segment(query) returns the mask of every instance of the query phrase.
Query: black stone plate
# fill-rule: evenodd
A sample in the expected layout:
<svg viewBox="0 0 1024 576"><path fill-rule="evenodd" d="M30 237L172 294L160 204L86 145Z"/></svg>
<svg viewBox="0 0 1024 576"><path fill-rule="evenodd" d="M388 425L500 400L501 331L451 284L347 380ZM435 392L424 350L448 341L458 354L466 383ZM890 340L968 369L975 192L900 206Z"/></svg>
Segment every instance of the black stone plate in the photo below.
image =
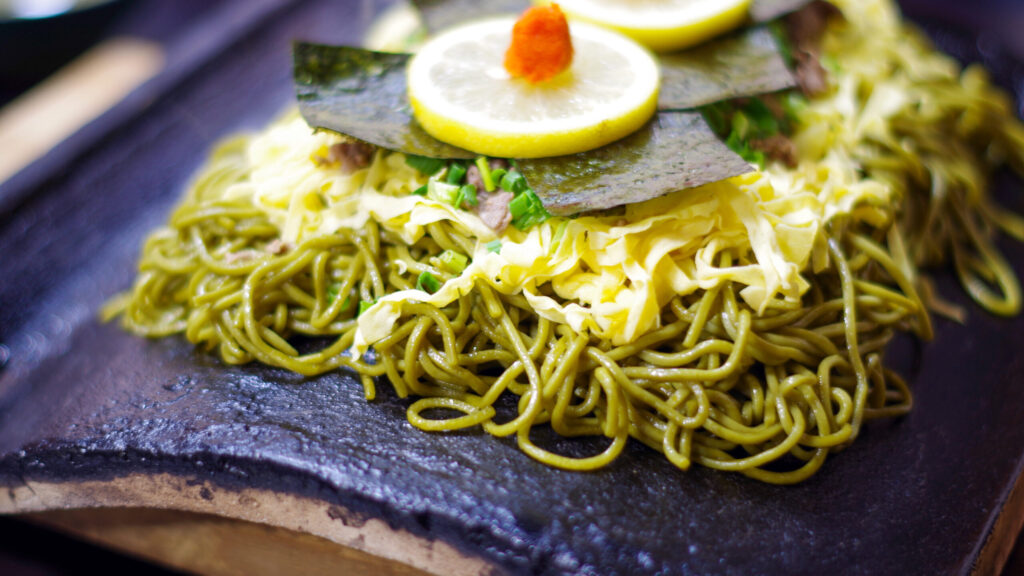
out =
<svg viewBox="0 0 1024 576"><path fill-rule="evenodd" d="M938 321L936 340L922 347L904 339L892 349L889 359L911 379L917 404L908 418L870 424L855 445L831 458L814 478L797 487L771 487L738 476L704 470L678 471L656 453L633 444L613 466L593 474L556 471L533 462L510 443L473 432L446 435L417 432L404 419L405 402L381 389L381 399L367 404L357 383L340 373L307 380L260 366L228 367L177 339L142 341L96 321L96 311L105 299L130 284L144 233L164 220L188 179L217 138L264 125L290 103L289 44L294 38L320 42L358 42L360 23L357 3L308 0L288 4L132 114L118 114L103 136L74 154L56 154L32 169L33 177L17 179L0 188L0 481L10 496L27 484L88 482L166 473L230 491L256 488L340 506L427 539L444 542L495 567L496 573L693 574L938 574L971 572L976 563L993 563L989 537L1014 538L1020 519L999 514L1011 504L1024 459L1024 318L997 320L972 305L966 327ZM946 30L937 37L962 57L986 57L1004 82L1015 83L1019 68L989 44L979 53L971 36ZM1006 206L1024 212L1019 181L1007 178L998 182ZM1001 248L1024 275L1024 246L1006 241ZM955 301L965 301L953 281L939 273L940 290Z"/></svg>

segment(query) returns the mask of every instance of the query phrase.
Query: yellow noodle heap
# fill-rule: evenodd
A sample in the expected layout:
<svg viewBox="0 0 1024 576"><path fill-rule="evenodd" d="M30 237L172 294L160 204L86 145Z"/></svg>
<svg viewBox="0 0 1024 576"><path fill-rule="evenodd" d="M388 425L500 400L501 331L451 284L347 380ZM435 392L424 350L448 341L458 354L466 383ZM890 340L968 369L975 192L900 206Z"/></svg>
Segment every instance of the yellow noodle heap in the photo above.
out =
<svg viewBox="0 0 1024 576"><path fill-rule="evenodd" d="M237 138L219 146L165 226L147 239L135 287L107 307L131 331L153 337L181 334L233 364L257 361L311 376L340 368L359 374L369 400L379 382L388 382L400 397L413 396L408 420L423 431L478 427L495 436L515 436L522 451L558 468L596 469L614 460L632 436L686 470L693 462L775 483L797 483L815 472L829 453L852 442L866 419L899 415L911 408L910 390L882 363L885 346L896 330L931 336L918 268L950 253L968 291L993 313L1016 314L1021 306L1016 276L991 244L995 227L1024 239L1024 221L993 208L985 187L993 171L1005 162L1023 168L1024 132L1007 97L992 87L981 68L960 69L904 24L889 0L837 0L846 20L833 23L823 40L827 59L836 62L830 94L809 103L794 137L801 157L795 169L772 163L763 171L626 207L624 215L553 218L525 232L510 229L497 236L476 215L411 193L427 181L397 154L379 151L369 167L350 175L320 160L340 137L312 131L292 112L260 134ZM558 455L532 442L531 429L544 424L563 436L606 437L604 450L583 459ZM438 260L445 249L469 256L469 267L455 275ZM433 295L414 287L422 271L444 281ZM516 414L498 416L499 397L517 397Z"/></svg>

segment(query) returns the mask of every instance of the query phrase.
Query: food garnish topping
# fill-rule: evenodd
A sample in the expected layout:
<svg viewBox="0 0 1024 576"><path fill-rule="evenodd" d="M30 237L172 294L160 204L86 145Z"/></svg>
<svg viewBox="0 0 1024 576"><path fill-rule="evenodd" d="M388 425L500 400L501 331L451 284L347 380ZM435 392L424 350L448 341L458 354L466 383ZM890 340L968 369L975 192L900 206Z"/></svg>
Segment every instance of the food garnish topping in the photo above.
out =
<svg viewBox="0 0 1024 576"><path fill-rule="evenodd" d="M303 119L291 114L258 135L221 144L170 220L147 239L135 288L106 307L140 336L183 335L202 348L217 349L228 365L256 361L308 376L343 369L359 375L368 401L386 381L398 397L415 396L406 413L411 426L430 431L472 429L511 438L530 458L568 470L589 470L609 465L633 439L659 450L680 470L698 464L776 483L798 483L819 469L829 452L848 446L868 419L905 414L911 407L910 387L883 363L885 344L895 332L933 333L919 267L951 254L961 281L977 302L995 314L1016 315L1022 307L1019 280L987 236L997 229L1024 238L1024 223L997 207L983 186L1001 165L1024 166L1024 132L1009 97L991 86L981 68L960 69L901 22L892 0L837 0L845 25L829 9L800 0L752 0L750 22L804 6L803 12L767 28L754 26L661 61L693 73L662 75L674 88L673 101L635 131L595 149L560 157L524 158L520 154L550 154L596 135L578 118L638 118L658 93L658 69L645 49L615 32L572 21L573 63L539 83L511 76L503 64L515 17L471 23L433 37L416 56L302 44L295 47L295 77ZM763 74L788 46L822 67L802 91L780 92L793 75ZM601 453L553 451L530 438L539 425L561 435L600 438ZM591 73L604 89L637 89L642 105L581 90L578 80ZM421 4L483 5L511 0L416 0ZM643 6L686 0L588 0ZM477 146L494 142L513 146L492 154Z"/></svg>
<svg viewBox="0 0 1024 576"><path fill-rule="evenodd" d="M611 65L607 42L578 40L595 28L621 42L630 41L616 32L569 19L572 58L565 47L533 60L547 78L535 84L526 78L514 78L505 65L527 69L523 48L558 35L530 30L511 43L516 19L506 16L503 22L479 16L514 11L521 0L484 0L472 3L472 11L460 0L414 0L432 37L416 56L343 47L297 44L295 50L295 78L300 110L311 127L336 132L392 150L442 161L467 160L481 156L517 159L518 167L548 213L567 215L622 206L743 174L752 170L751 157L739 141L726 145L725 136L711 129L704 114L709 104L740 98L754 98L798 85L787 65L785 40L762 23L805 4L808 0L753 0L747 27L685 50L659 55L655 62L643 48L638 51L653 62L646 90L657 90L656 115L646 100L600 110L605 117L586 129L566 129L564 118L573 112L556 106L554 119L536 101L581 102L568 94L589 68L621 83L621 73L634 74L638 67L629 62ZM565 7L564 0L558 6L529 9L519 24L550 22L552 13ZM430 71L417 79L414 66Z"/></svg>
<svg viewBox="0 0 1024 576"><path fill-rule="evenodd" d="M567 20L557 4L549 6L537 6L530 8L524 12L513 28L511 44L505 54L504 67L513 78L522 78L534 84L549 80L569 68L573 57L573 47Z"/></svg>
<svg viewBox="0 0 1024 576"><path fill-rule="evenodd" d="M627 2L602 0L562 0L562 5L571 18L583 20L613 29L658 52L669 52L694 46L738 27L747 19L751 0L672 0Z"/></svg>
<svg viewBox="0 0 1024 576"><path fill-rule="evenodd" d="M530 9L519 21L509 16L472 22L444 32L428 40L410 60L407 69L407 94L416 121L426 132L441 141L486 156L508 158L538 158L568 155L595 149L625 137L643 127L656 111L660 74L656 59L647 49L615 31L577 21L568 27L572 39L563 38L557 22L565 22L557 8ZM508 68L523 76L526 81L510 76Z"/></svg>

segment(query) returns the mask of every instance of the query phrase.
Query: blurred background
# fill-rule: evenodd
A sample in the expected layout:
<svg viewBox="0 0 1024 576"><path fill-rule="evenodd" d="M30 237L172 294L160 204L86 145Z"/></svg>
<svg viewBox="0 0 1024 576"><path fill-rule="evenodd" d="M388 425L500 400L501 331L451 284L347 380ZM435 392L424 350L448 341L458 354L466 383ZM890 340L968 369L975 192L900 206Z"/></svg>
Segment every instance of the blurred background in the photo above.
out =
<svg viewBox="0 0 1024 576"><path fill-rule="evenodd" d="M160 74L181 35L230 3L226 0L0 0L0 165L0 184L5 181L102 113L109 109L142 84Z"/></svg>
<svg viewBox="0 0 1024 576"><path fill-rule="evenodd" d="M8 103L102 41L120 37L128 37L163 47L172 43L176 34L193 25L229 0L0 0L0 83L0 107Z"/></svg>
<svg viewBox="0 0 1024 576"><path fill-rule="evenodd" d="M141 86L170 68L176 61L216 44L212 39L192 33L213 21L221 21L233 11L253 13L268 6L295 4L300 0L83 0L0 0L0 185ZM900 0L907 14L922 22L944 22L977 34L982 53L996 49L1024 62L1024 36L1018 33L1024 26L1024 0ZM381 5L395 0L336 0L346 4ZM1014 71L1012 91L1021 93L1024 82Z"/></svg>
<svg viewBox="0 0 1024 576"><path fill-rule="evenodd" d="M117 104L135 89L161 75L182 53L199 49L190 39L203 39L192 33L215 15L251 10L254 0L0 0L0 183L45 154L72 133ZM57 575L78 574L98 569L139 573L166 573L161 569L12 518L0 517L0 575ZM996 51L1024 63L1024 0L902 0L907 15L936 31L949 26L972 32L978 39L976 44L963 47L957 57L984 60ZM1024 540L1019 540L1004 574L1024 574ZM1024 93L1024 79L1018 66L1005 74L1007 86L1019 96ZM40 130L39 118L57 126L53 131ZM336 0L353 3L370 0Z"/></svg>

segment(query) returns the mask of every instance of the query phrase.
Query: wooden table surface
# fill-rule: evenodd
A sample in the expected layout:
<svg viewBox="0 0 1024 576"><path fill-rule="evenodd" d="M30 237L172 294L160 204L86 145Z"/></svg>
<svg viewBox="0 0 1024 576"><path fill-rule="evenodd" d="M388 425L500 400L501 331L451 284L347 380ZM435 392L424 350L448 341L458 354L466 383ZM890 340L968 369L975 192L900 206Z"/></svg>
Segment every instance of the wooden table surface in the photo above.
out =
<svg viewBox="0 0 1024 576"><path fill-rule="evenodd" d="M0 517L0 573L9 576L71 576L99 570L109 573L151 574L155 576L177 574L175 570L69 536L61 532L39 525L37 520L32 522L8 517ZM279 546L288 546L321 560L334 557L338 563L352 560L324 541L317 542L307 535L289 534L273 528L250 525L237 530L233 536L225 536L224 524L230 521L211 518L201 536L208 537L212 532L221 536L207 542L212 546L248 537L248 542L257 541L264 545L262 551L281 552ZM309 566L309 573L326 573L328 565L336 574L338 564L297 564L294 557L281 553L276 556L284 565L269 563L266 555L258 557L269 574L280 573L299 574L298 566ZM1020 536L1003 572L1003 576L1024 575L1024 536ZM367 574L386 576L379 566L357 564L359 568L345 573L354 575ZM140 520L160 521L168 519L165 513L154 511L139 512ZM108 515L107 522L117 519L116 515ZM415 574L410 568L401 574ZM252 552L251 547L240 548ZM193 544L190 540L183 545Z"/></svg>

